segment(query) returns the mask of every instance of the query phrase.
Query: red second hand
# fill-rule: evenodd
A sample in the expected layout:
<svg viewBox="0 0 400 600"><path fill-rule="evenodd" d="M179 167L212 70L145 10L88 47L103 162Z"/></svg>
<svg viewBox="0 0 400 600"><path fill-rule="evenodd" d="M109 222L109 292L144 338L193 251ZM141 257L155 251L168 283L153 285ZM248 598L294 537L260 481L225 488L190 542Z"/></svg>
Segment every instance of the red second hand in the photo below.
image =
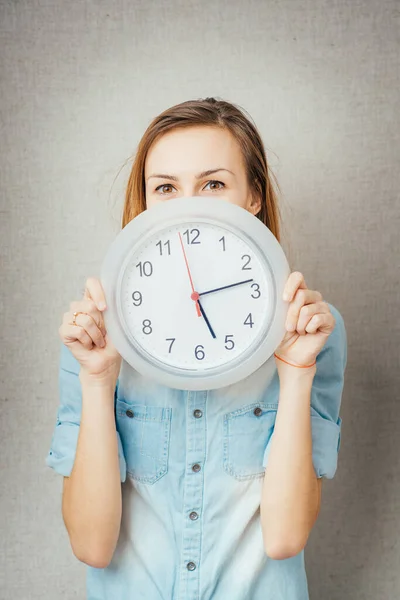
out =
<svg viewBox="0 0 400 600"><path fill-rule="evenodd" d="M179 236L182 249L187 269L191 286L192 290L191 299L195 301L197 311L197 315L200 317L202 316L201 313L198 301L199 299L199 294L195 291L191 274L187 259L187 258L182 239L181 233L179 232L178 234Z"/></svg>

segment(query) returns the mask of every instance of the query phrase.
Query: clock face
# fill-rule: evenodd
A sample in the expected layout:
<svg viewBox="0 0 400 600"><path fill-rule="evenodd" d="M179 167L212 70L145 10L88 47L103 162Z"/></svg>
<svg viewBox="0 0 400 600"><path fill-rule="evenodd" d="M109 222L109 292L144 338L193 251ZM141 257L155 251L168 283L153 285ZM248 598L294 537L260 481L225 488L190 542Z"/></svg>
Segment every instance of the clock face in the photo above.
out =
<svg viewBox="0 0 400 600"><path fill-rule="evenodd" d="M281 298L290 270L282 248L270 230L249 212L220 198L192 197L168 200L142 212L124 227L110 246L101 268L101 282L105 293L107 308L103 313L106 328L114 345L122 357L141 374L171 387L187 390L213 389L237 382L249 375L270 358L284 336L287 305Z"/></svg>
<svg viewBox="0 0 400 600"><path fill-rule="evenodd" d="M265 334L274 302L272 277L265 260L252 241L233 229L208 220L194 220L159 228L141 239L123 265L120 276L118 305L124 328L132 344L152 360L174 369L198 371L225 369L227 364L239 362Z"/></svg>

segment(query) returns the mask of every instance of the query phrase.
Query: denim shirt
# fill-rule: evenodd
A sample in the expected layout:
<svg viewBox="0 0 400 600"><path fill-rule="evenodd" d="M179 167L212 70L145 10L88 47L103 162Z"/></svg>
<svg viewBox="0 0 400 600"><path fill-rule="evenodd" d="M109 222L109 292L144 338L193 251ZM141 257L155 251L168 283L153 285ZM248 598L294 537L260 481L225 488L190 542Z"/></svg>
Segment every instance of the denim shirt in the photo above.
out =
<svg viewBox="0 0 400 600"><path fill-rule="evenodd" d="M309 600L303 552L286 560L273 560L265 554L260 519L260 500L279 401L279 380L274 355L265 364L244 380L221 389L205 391L182 391L163 386L143 377L123 360L115 392L115 415L122 489L122 520L119 538L112 560L106 568L87 567L87 600ZM333 478L337 467L341 425L339 414L347 355L346 332L342 316L336 308L328 304L336 320L334 329L317 357L317 368L312 387L310 415L312 428L313 463L317 477ZM60 364L60 398L56 422L46 464L62 475L69 476L73 466L79 430L82 401L78 362L67 347L62 344Z"/></svg>

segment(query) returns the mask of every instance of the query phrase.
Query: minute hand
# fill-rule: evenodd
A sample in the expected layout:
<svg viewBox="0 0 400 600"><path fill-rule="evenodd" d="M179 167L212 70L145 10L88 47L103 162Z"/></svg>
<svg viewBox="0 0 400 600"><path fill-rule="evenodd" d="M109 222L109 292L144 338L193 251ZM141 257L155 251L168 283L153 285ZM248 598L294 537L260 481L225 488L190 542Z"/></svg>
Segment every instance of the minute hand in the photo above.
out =
<svg viewBox="0 0 400 600"><path fill-rule="evenodd" d="M234 287L248 283L252 282L254 280L252 279L247 279L249 280L241 281L236 283L221 287L212 289L204 292L199 293L199 296L201 296L215 292L229 288Z"/></svg>

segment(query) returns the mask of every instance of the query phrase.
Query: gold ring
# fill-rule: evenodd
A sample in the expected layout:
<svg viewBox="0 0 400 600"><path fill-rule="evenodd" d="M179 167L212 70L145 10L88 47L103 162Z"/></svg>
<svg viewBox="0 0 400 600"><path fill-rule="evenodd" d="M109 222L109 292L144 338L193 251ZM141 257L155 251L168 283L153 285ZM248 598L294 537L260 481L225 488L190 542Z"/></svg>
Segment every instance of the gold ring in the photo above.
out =
<svg viewBox="0 0 400 600"><path fill-rule="evenodd" d="M94 322L99 329L100 329L100 324L96 322L96 320L88 313L83 311L73 312L73 318L72 325L78 326L80 325L76 323L76 316L80 314L85 314L91 317Z"/></svg>
<svg viewBox="0 0 400 600"><path fill-rule="evenodd" d="M84 313L81 311L77 312L74 312L73 314L73 318L72 325L79 326L76 322L76 318L78 314L86 314L88 313Z"/></svg>

